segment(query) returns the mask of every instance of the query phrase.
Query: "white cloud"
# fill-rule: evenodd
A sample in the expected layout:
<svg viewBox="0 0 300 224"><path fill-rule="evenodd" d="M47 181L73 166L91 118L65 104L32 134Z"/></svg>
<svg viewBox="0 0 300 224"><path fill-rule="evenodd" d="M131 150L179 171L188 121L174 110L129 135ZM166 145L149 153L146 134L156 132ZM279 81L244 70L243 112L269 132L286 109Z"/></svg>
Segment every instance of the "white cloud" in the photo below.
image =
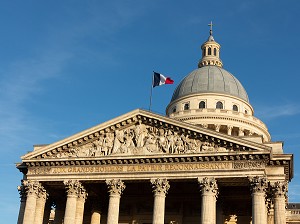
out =
<svg viewBox="0 0 300 224"><path fill-rule="evenodd" d="M255 111L257 111L256 115L261 119L263 120L267 119L268 120L275 119L279 117L289 116L293 116L299 114L300 112L300 107L299 105L287 103L288 104L284 104L273 106L258 106Z"/></svg>

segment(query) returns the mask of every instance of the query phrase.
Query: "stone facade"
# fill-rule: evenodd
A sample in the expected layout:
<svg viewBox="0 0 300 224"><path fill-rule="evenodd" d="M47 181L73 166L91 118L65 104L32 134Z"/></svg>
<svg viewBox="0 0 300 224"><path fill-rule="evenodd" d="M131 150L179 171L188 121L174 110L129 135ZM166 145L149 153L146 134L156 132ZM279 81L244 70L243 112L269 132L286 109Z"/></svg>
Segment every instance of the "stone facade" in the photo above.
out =
<svg viewBox="0 0 300 224"><path fill-rule="evenodd" d="M147 111L138 109L52 144L39 146L35 146L33 151L21 157L22 161L16 167L25 175L18 189L21 197L18 224L98 224L102 223L113 224L191 224L195 223L208 224L251 224L273 224L294 223L300 220L296 209L286 210L288 182L293 178L293 155L284 153L281 142L272 142L266 126L253 116L254 111L241 84L229 74L230 79L235 82L230 85L241 90L230 92L228 87L222 92L192 93L186 96L178 90L167 108L167 116L163 116ZM215 66L216 71L221 71L223 64L219 57L220 45L214 41L211 29L209 40L202 45L203 57L198 64L202 73L206 66ZM222 108L212 108L216 105Z"/></svg>
<svg viewBox="0 0 300 224"><path fill-rule="evenodd" d="M50 210L45 209L46 202L52 202L53 223L195 223L223 223L233 220L232 214L239 223L268 223L268 200L273 202L273 223L281 223L284 218L287 183L293 176L292 155L272 153L272 147L264 144L218 133L214 131L141 110L136 110L109 122L98 126L53 144L37 148L23 157L18 167L27 176L20 187L21 202L19 223L43 223L43 216L49 215ZM112 142L108 147L104 142Z"/></svg>

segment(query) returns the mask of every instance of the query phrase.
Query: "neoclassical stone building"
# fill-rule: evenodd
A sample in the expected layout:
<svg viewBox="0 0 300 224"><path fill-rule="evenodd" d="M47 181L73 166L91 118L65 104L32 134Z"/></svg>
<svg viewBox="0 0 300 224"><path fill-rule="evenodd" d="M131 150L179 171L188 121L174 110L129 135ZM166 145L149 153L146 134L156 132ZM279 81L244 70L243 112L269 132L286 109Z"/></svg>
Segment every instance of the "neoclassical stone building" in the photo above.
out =
<svg viewBox="0 0 300 224"><path fill-rule="evenodd" d="M197 69L188 74L178 85L166 110L166 117L147 111L138 109L57 142L47 145L35 145L33 151L21 157L22 161L16 166L24 175L19 188L21 200L18 224L98 224L102 223L113 224L163 224L167 223L180 224L222 224L227 223L250 224L282 224L287 222L286 213L288 184L293 177L293 155L283 153L283 142L273 142L265 124L254 116L254 111L249 101L247 93L237 78L223 68L223 64L220 58L220 45L214 40L211 29L208 40L202 45L202 56ZM289 221L297 220L297 215Z"/></svg>

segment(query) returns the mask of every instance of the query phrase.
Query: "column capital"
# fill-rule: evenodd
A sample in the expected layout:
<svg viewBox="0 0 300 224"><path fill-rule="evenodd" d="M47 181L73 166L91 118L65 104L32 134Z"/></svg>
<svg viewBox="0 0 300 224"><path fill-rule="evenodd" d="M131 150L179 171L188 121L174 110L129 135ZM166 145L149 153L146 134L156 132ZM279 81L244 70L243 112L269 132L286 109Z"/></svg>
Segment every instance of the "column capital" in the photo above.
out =
<svg viewBox="0 0 300 224"><path fill-rule="evenodd" d="M150 180L152 187L154 193L156 194L160 194L164 195L167 194L168 191L170 187L168 180L164 178L165 179L157 178L158 179L153 178L151 179Z"/></svg>
<svg viewBox="0 0 300 224"><path fill-rule="evenodd" d="M285 181L277 181L277 182L270 184L272 193L273 193L274 197L285 197L287 192L287 182Z"/></svg>
<svg viewBox="0 0 300 224"><path fill-rule="evenodd" d="M84 202L87 198L88 194L86 188L82 185L80 185L78 189L78 198L84 200Z"/></svg>
<svg viewBox="0 0 300 224"><path fill-rule="evenodd" d="M44 187L40 184L38 191L38 195L37 193L38 198L40 198L46 200L47 199L49 195Z"/></svg>
<svg viewBox="0 0 300 224"><path fill-rule="evenodd" d="M108 193L109 191L110 195L121 195L126 186L125 186L124 182L119 179L108 179L104 182L106 182L108 189Z"/></svg>
<svg viewBox="0 0 300 224"><path fill-rule="evenodd" d="M198 181L202 195L204 195L208 193L214 194L217 198L218 190L217 181L213 177L211 178L206 177L202 178L198 178Z"/></svg>
<svg viewBox="0 0 300 224"><path fill-rule="evenodd" d="M78 196L80 189L82 186L82 184L77 180L64 180L64 184L66 189L67 195L74 195Z"/></svg>
<svg viewBox="0 0 300 224"><path fill-rule="evenodd" d="M250 182L250 187L252 194L255 193L265 193L267 188L267 181L265 177L253 176L255 177L250 177L248 178Z"/></svg>
<svg viewBox="0 0 300 224"><path fill-rule="evenodd" d="M36 196L38 196L41 185L38 181L28 180L23 180L23 185L27 196L30 195L38 197Z"/></svg>

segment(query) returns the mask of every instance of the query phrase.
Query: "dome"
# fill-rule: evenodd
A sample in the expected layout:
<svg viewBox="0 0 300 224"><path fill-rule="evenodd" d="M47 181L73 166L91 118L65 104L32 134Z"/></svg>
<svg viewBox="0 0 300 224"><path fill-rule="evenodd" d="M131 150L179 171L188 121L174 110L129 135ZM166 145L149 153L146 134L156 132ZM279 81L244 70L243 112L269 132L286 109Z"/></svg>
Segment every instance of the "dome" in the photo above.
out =
<svg viewBox="0 0 300 224"><path fill-rule="evenodd" d="M193 71L182 80L175 90L172 97L171 102L172 102L182 97L193 94L204 93L219 93L234 96L239 98L249 103L248 96L244 88L240 82L229 72L219 66L215 66L207 65L208 66L201 67Z"/></svg>

